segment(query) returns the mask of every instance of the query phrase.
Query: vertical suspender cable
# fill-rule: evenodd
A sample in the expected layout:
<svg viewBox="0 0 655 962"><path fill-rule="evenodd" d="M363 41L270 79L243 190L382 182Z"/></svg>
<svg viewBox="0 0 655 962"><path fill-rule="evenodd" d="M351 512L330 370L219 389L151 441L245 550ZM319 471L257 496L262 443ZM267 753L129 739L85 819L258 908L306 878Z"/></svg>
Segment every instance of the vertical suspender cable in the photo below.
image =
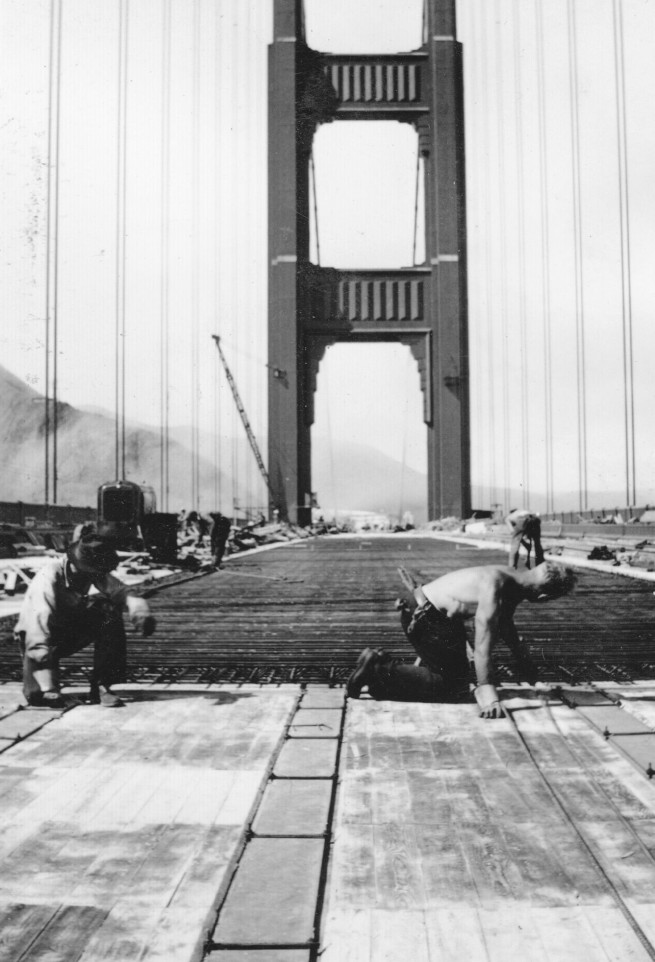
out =
<svg viewBox="0 0 655 962"><path fill-rule="evenodd" d="M510 488L510 415L509 392L509 336L507 290L508 257L507 250L507 239L505 173L504 88L503 59L501 31L503 20L501 13L499 0L495 1L496 22L495 26L496 74L496 91L497 95L496 110L498 165L498 198L500 246L500 298L502 355L503 448L504 488L504 509L509 510Z"/></svg>
<svg viewBox="0 0 655 962"><path fill-rule="evenodd" d="M418 230L418 213L419 191L420 169L420 151L417 137L417 153L415 179L414 223L413 234L412 261L412 265L416 265L417 236ZM318 237L318 230L317 232L317 239Z"/></svg>
<svg viewBox="0 0 655 962"><path fill-rule="evenodd" d="M548 161L546 112L545 105L546 101L545 48L543 18L543 0L536 0L536 57L538 112L539 170L541 221L541 256L543 343L544 377L545 441L546 487L546 511L552 513L554 510L552 378L551 286L550 265L550 238Z"/></svg>
<svg viewBox="0 0 655 962"><path fill-rule="evenodd" d="M316 254L316 262L319 267L321 263L319 226L318 215L317 195L316 174L313 148L310 153L310 164L313 204L314 219Z"/></svg>
<svg viewBox="0 0 655 962"><path fill-rule="evenodd" d="M527 508L530 489L529 415L530 409L528 336L527 331L526 286L525 194L525 176L523 146L522 100L521 67L520 61L521 37L520 0L514 0L513 6L514 54L515 122L517 213L519 322L521 365L521 423L523 482L522 506Z"/></svg>
<svg viewBox="0 0 655 962"><path fill-rule="evenodd" d="M268 5L257 3L255 7L257 20L255 29L256 45L254 60L256 67L256 89L254 119L255 129L258 133L256 156L255 183L262 185L258 194L254 235L257 240L255 266L258 275L256 307L256 315L261 325L264 357L268 357L268 339L266 297L267 289L265 266L267 245L267 233L265 216L266 182L266 174L262 167L265 156L265 146L267 142L267 122L266 109L267 77L265 56L269 32L268 18L272 12ZM262 437L267 435L267 412L266 408L269 371L265 366L266 377L261 376L262 367L258 366L259 373L257 377L259 422ZM270 511L270 492L260 479L260 486L267 518Z"/></svg>
<svg viewBox="0 0 655 962"><path fill-rule="evenodd" d="M170 444L170 324L169 278L170 264L170 159L171 147L170 128L171 96L171 0L163 0L162 13L162 53L161 76L162 91L160 145L160 206L161 216L160 239L160 498L163 511L169 512L170 483L169 466Z"/></svg>
<svg viewBox="0 0 655 962"><path fill-rule="evenodd" d="M223 331L220 319L221 307L221 231L220 226L223 220L221 197L223 178L222 162L221 125L223 121L223 114L221 73L222 61L220 45L221 27L221 7L220 0L216 0L214 8L214 159L215 166L214 187L214 312L216 316L216 329L221 335ZM214 510L222 511L221 451L221 397L220 364L218 353L214 352Z"/></svg>
<svg viewBox="0 0 655 962"><path fill-rule="evenodd" d="M635 416L634 407L634 372L632 316L629 197L624 49L622 7L620 0L613 0L613 24L618 161L620 220L623 366L624 394L625 467L626 501L628 506L636 504Z"/></svg>
<svg viewBox="0 0 655 962"><path fill-rule="evenodd" d="M488 462L488 433L484 428L488 405L485 393L483 362L488 356L489 346L484 344L488 333L481 325L485 316L483 286L479 281L470 285L469 314L472 326L471 347L471 360L475 367L471 383L472 396L475 400L476 416L472 438L476 451L472 475L477 479L475 500L481 506L487 503L485 498L490 499L490 483ZM482 63L479 47L477 10L469 8L470 12L463 34L465 44L469 54L467 59L470 78L470 94L473 106L466 114L471 131L468 140L469 148L475 151L481 137L481 125L477 123L473 127L473 120L481 116L482 81L481 74ZM481 241L484 235L480 215L472 219L469 232L469 265L475 265L481 281L484 270ZM472 210L480 209L485 192L483 186L486 164L475 164L474 171L470 171L470 181L466 184L472 188Z"/></svg>
<svg viewBox="0 0 655 962"><path fill-rule="evenodd" d="M574 0L567 0L569 59L569 72L571 111L572 173L574 225L575 300L576 318L577 395L578 415L579 506L581 511L586 510L588 506L587 476L586 401L585 329L583 271L581 183L577 50L577 33Z"/></svg>
<svg viewBox="0 0 655 962"><path fill-rule="evenodd" d="M239 112L237 104L239 84L241 80L239 73L238 26L238 15L234 4L234 0L230 0L231 43L230 48L231 61L229 94L230 102L230 131L232 135L230 151L233 158L230 171L238 185L238 170L234 165L234 159L239 160L235 152L235 133L238 123ZM242 199L241 190L235 189L233 199L237 202L232 208L232 241L230 245L230 280L231 286L230 301L233 306L238 296L238 267L239 253L235 240L235 234L240 218L239 205ZM237 410L233 405L232 424L232 490L235 520L237 521L237 507L239 505L240 467L238 437ZM241 318L234 309L232 313L232 329L234 341L238 351L238 333ZM234 368L238 377L238 362Z"/></svg>
<svg viewBox="0 0 655 962"><path fill-rule="evenodd" d="M52 485L52 503L57 504L57 368L58 346L57 340L58 326L58 271L59 237L58 225L59 191L60 107L61 78L62 0L51 0L50 10L48 131L47 146L47 184L46 207L47 212L46 239L45 318L45 352L44 473L45 503L49 505ZM52 463L49 457L52 442Z"/></svg>
<svg viewBox="0 0 655 962"><path fill-rule="evenodd" d="M126 352L125 299L126 243L126 200L127 70L129 0L120 0L119 9L117 117L116 200L116 250L115 273L115 312L116 322L115 345L115 470L117 479L125 477L125 358Z"/></svg>
<svg viewBox="0 0 655 962"><path fill-rule="evenodd" d="M200 281L199 270L200 248L199 238L200 172L200 34L201 27L200 4L201 0L194 0L193 9L193 55L192 120L192 260L191 283L191 401L191 496L193 510L200 511L199 446L199 362L200 358L199 341L199 289Z"/></svg>
<svg viewBox="0 0 655 962"><path fill-rule="evenodd" d="M494 358L496 340L494 326L492 286L492 230L491 199L493 195L493 188L491 176L491 143L490 114L488 93L490 86L488 48L487 37L484 36L484 5L487 0L480 0L480 12L473 20L482 24L482 41L479 45L481 69L483 79L482 90L485 98L481 112L483 117L483 139L486 162L484 166L485 227L485 305L488 365L487 376L488 405L487 410L488 415L489 473L490 506L494 504L498 496L497 481L497 442L496 419L496 398L495 394L496 374Z"/></svg>
<svg viewBox="0 0 655 962"><path fill-rule="evenodd" d="M251 220L253 207L252 193L248 188L251 182L251 166L253 149L251 123L252 119L252 73L250 67L251 60L249 46L251 27L251 3L245 3L245 16L240 28L242 46L241 47L243 71L239 89L241 95L240 114L243 126L245 155L242 162L242 173L245 177L247 186L242 195L242 214L245 222L248 226L242 239L239 261L241 272L241 282L238 289L245 292L248 288L248 275L252 270L252 260L250 256L250 236L252 228ZM245 466L245 480L246 504L251 507L255 505L252 458L248 457ZM248 358L243 363L242 371L245 393L250 408L250 376L251 366ZM251 337L253 333L249 326L257 323L250 310L246 310L246 336Z"/></svg>

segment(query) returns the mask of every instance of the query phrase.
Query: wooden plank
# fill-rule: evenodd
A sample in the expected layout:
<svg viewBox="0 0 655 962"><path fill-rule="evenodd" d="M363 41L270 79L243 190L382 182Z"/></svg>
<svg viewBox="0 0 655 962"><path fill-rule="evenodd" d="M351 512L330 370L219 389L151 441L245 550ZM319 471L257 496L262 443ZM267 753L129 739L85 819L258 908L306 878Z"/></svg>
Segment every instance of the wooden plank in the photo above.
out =
<svg viewBox="0 0 655 962"><path fill-rule="evenodd" d="M326 831L332 788L331 782L326 780L303 780L283 779L269 782L252 826L255 835L298 836L323 835Z"/></svg>
<svg viewBox="0 0 655 962"><path fill-rule="evenodd" d="M286 944L303 945L312 939L319 877L323 855L324 842L317 839L255 839L247 846L220 914L213 940L219 943L251 945Z"/></svg>
<svg viewBox="0 0 655 962"><path fill-rule="evenodd" d="M344 907L332 909L328 906L324 915L325 920L322 933L320 955L321 962L376 962L371 953L371 911ZM227 958L224 962L231 962Z"/></svg>
<svg viewBox="0 0 655 962"><path fill-rule="evenodd" d="M107 910L85 905L66 905L61 907L23 955L14 962L78 962L90 937L101 927L107 914Z"/></svg>
<svg viewBox="0 0 655 962"><path fill-rule="evenodd" d="M231 826L217 826L207 832L187 865L183 877L178 880L174 893L163 910L142 955L143 962L166 962L201 957L203 945L207 934L212 929L216 916L216 910L227 886L241 836L241 829Z"/></svg>
<svg viewBox="0 0 655 962"><path fill-rule="evenodd" d="M80 957L78 962L141 962L143 953L154 933L161 913L161 906L156 900L128 897L117 902L110 910L101 928L91 935ZM175 962L186 962L183 957Z"/></svg>
<svg viewBox="0 0 655 962"><path fill-rule="evenodd" d="M425 913L425 924L430 960L438 960L442 962L460 962L465 959L469 962L489 962L489 958L485 938L476 905L460 905L457 903ZM514 956L510 956L505 962L513 962Z"/></svg>
<svg viewBox="0 0 655 962"><path fill-rule="evenodd" d="M49 709L31 709L15 712L0 719L0 739L4 740L13 741L27 737L51 722L61 717L62 712Z"/></svg>
<svg viewBox="0 0 655 962"><path fill-rule="evenodd" d="M58 903L52 904L26 904L10 902L2 902L0 906L0 962L15 962L24 957L30 946L48 924L59 909Z"/></svg>
<svg viewBox="0 0 655 962"><path fill-rule="evenodd" d="M377 962L396 962L400 959L410 959L414 962L430 962L429 947L424 913L420 911L401 910L387 911L376 909L371 914L371 959Z"/></svg>
<svg viewBox="0 0 655 962"><path fill-rule="evenodd" d="M575 710L603 734L606 730L611 734L638 734L650 731L649 727L642 722L632 714L619 707L613 706L591 707L581 706Z"/></svg>

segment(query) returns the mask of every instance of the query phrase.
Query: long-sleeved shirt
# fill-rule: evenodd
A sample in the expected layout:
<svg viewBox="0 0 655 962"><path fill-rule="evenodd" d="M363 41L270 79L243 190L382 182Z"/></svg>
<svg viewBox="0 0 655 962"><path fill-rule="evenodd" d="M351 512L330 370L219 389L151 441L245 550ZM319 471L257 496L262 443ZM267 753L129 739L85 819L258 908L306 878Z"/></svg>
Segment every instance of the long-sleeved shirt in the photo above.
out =
<svg viewBox="0 0 655 962"><path fill-rule="evenodd" d="M34 644L48 645L53 631L71 624L88 606L89 596L97 592L118 608L127 611L133 623L149 615L150 610L146 600L133 594L127 586L112 574L90 576L72 572L68 559L64 557L54 560L40 569L31 582L26 593L15 630L16 634L23 633Z"/></svg>

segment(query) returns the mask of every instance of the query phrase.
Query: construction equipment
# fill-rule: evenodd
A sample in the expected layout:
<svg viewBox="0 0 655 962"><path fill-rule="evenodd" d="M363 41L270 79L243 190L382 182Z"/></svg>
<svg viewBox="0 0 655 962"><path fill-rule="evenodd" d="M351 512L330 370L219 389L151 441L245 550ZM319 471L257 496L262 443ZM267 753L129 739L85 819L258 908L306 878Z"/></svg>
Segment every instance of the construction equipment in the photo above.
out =
<svg viewBox="0 0 655 962"><path fill-rule="evenodd" d="M228 365L220 344L220 337L217 335L212 335L217 347L220 359L225 371L226 376L233 396L251 448L258 466L260 473L265 483L272 500L273 500L273 492L269 476L260 451L238 391L234 378Z"/></svg>

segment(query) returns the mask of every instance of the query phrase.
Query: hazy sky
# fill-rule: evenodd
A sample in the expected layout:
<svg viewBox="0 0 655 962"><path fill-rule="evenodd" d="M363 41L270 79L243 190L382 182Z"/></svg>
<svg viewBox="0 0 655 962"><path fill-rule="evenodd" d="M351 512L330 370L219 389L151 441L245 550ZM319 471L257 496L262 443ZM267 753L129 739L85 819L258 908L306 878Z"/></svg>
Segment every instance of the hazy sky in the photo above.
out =
<svg viewBox="0 0 655 962"><path fill-rule="evenodd" d="M44 392L46 276L57 277L59 398L75 404L115 409L117 345L125 347L125 417L159 427L162 420L160 346L165 323L170 331L170 423L188 425L195 416L203 432L237 433L240 429L210 335L219 332L257 436L266 434L266 48L270 38L270 4L261 0L61 0L59 139L49 136L50 15L58 0L2 0L0 7L0 304L0 363ZM634 417L638 501L655 500L655 468L651 437L654 276L650 262L655 239L654 4L647 0L459 0L458 37L464 43L473 440L474 502L483 507L525 487L538 508L548 487L557 508L575 507L580 474L580 384L585 387L586 486L590 492L626 490L624 335L632 327L634 357ZM416 135L409 125L348 123L321 127L314 143L321 264L356 267L412 265ZM315 434L329 444L342 437L373 444L417 469L426 464L417 367L400 345L330 348L320 370ZM308 42L320 50L357 52L413 49L421 43L421 0L306 0ZM621 12L625 70L616 72L616 12ZM48 155L58 158L58 179L48 183ZM127 16L126 44L121 48L120 13ZM617 76L625 82L625 114L616 83Z"/></svg>

